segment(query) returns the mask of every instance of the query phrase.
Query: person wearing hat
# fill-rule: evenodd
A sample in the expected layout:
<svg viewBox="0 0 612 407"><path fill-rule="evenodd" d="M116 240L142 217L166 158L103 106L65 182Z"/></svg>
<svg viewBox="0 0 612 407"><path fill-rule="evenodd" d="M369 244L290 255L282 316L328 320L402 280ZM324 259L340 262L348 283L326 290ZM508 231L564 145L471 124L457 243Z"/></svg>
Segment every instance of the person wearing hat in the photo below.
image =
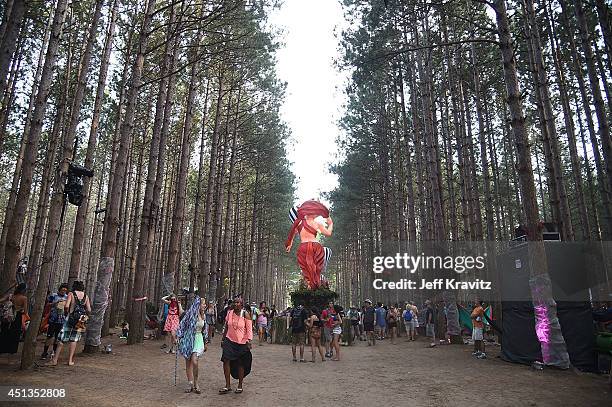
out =
<svg viewBox="0 0 612 407"><path fill-rule="evenodd" d="M361 316L361 321L363 325L369 347L375 345L374 327L376 324L376 314L374 309L372 306L372 301L366 298L363 312Z"/></svg>

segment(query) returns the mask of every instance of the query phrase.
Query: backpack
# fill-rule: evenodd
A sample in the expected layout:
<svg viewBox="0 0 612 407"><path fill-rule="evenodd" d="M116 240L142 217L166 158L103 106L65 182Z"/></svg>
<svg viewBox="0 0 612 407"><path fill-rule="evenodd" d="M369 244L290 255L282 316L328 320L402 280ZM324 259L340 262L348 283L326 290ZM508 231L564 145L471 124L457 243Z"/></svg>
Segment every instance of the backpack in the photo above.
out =
<svg viewBox="0 0 612 407"><path fill-rule="evenodd" d="M78 322L81 320L81 317L87 314L85 306L86 295L84 295L83 299L79 300L77 296L75 291L73 291L74 303L74 307L73 311L69 314L68 318L67 323L69 327L76 327Z"/></svg>
<svg viewBox="0 0 612 407"><path fill-rule="evenodd" d="M218 314L217 322L220 324L223 324L227 316L228 310L231 308L229 307L224 307L222 311Z"/></svg>
<svg viewBox="0 0 612 407"><path fill-rule="evenodd" d="M412 319L412 311L410 310L405 310L404 315L404 321L406 322L410 322Z"/></svg>
<svg viewBox="0 0 612 407"><path fill-rule="evenodd" d="M302 315L303 309L297 308L296 308L292 311L291 318L291 325L293 329L301 329L303 326L303 322Z"/></svg>
<svg viewBox="0 0 612 407"><path fill-rule="evenodd" d="M12 301L8 300L6 301L0 305L0 321L3 323L10 324L14 321L15 317L14 307Z"/></svg>

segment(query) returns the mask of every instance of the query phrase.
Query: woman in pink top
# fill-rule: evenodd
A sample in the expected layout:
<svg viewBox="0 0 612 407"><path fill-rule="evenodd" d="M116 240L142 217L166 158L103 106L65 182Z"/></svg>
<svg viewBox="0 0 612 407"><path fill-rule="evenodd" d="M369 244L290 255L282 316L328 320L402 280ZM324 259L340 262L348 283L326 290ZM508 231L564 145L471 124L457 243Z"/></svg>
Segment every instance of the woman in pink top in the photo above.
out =
<svg viewBox="0 0 612 407"><path fill-rule="evenodd" d="M253 337L253 329L251 317L249 312L243 309L243 299L239 297L234 299L234 303L231 311L227 313L223 332L222 345L222 355L221 360L223 364L226 385L218 391L221 394L225 394L231 391L230 382L230 374L235 379L239 380L238 386L234 393L242 393L243 389L242 383L244 378L250 373L252 361L251 348L251 341Z"/></svg>

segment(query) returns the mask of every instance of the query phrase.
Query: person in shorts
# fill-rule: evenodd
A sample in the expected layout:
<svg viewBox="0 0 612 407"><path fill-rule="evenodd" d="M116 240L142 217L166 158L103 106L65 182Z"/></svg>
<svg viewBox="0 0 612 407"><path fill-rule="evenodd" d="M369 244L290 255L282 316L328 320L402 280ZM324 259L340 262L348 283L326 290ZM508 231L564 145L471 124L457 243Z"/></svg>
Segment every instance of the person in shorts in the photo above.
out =
<svg viewBox="0 0 612 407"><path fill-rule="evenodd" d="M425 322L426 322L426 336L431 338L431 342L430 347L436 347L435 330L435 326L434 309L433 305L430 300L427 300L425 304L426 304Z"/></svg>
<svg viewBox="0 0 612 407"><path fill-rule="evenodd" d="M378 302L376 309L375 307L376 318L375 331L379 339L381 340L385 339L384 334L385 336L387 314L387 310L383 306L382 302Z"/></svg>
<svg viewBox="0 0 612 407"><path fill-rule="evenodd" d="M300 348L300 362L306 362L304 359L305 334L306 328L306 321L308 318L308 314L303 305L299 304L301 305L296 306L291 313L291 317L290 322L292 337L292 347L293 361L296 362L297 360L296 353L296 349L298 345Z"/></svg>
<svg viewBox="0 0 612 407"><path fill-rule="evenodd" d="M335 313L333 301L330 301L327 308L322 311L321 318L324 322L324 333L326 352L325 356L328 358L332 357L333 350L331 344L333 337L332 333L334 325L332 317Z"/></svg>
<svg viewBox="0 0 612 407"><path fill-rule="evenodd" d="M404 323L405 330L407 334L407 341L414 341L415 332L415 328L414 321L416 317L413 312L410 304L408 303L405 308L402 314L402 319Z"/></svg>
<svg viewBox="0 0 612 407"><path fill-rule="evenodd" d="M374 329L376 322L376 314L374 309L372 306L372 302L370 299L366 299L365 302L364 307L361 318L365 333L368 344L369 347L375 345L375 339Z"/></svg>
<svg viewBox="0 0 612 407"><path fill-rule="evenodd" d="M68 297L68 284L62 283L59 287L57 293L50 294L47 300L51 307L48 320L47 337L41 359L47 359L49 346L53 343L53 354L57 351L58 337L62 331L65 320L64 307Z"/></svg>
<svg viewBox="0 0 612 407"><path fill-rule="evenodd" d="M53 366L57 365L60 354L64 345L68 343L69 349L69 354L68 365L73 367L76 347L86 329L86 324L91 312L91 306L89 298L85 292L85 286L82 281L73 281L72 291L70 292L64 306L64 310L68 312L63 327L62 331L58 336L58 345L56 353L49 363L49 365Z"/></svg>
<svg viewBox="0 0 612 407"><path fill-rule="evenodd" d="M333 325L332 334L333 335L332 340L331 347L335 352L335 357L331 358L332 361L340 361L340 344L342 332L342 322L343 324L342 315L342 308L336 304L335 308L335 312L331 317Z"/></svg>
<svg viewBox="0 0 612 407"><path fill-rule="evenodd" d="M482 306L482 302L479 300L477 300L471 314L471 316L473 327L472 334L472 338L474 342L474 351L472 355L480 359L486 358L486 355L484 351L483 332L484 334L484 310Z"/></svg>

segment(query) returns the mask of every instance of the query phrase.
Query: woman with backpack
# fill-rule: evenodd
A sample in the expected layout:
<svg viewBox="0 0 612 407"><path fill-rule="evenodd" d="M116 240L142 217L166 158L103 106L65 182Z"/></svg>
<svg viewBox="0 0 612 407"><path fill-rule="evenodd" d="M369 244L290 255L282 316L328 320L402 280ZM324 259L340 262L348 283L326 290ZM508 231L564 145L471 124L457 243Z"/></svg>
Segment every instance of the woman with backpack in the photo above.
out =
<svg viewBox="0 0 612 407"><path fill-rule="evenodd" d="M26 284L22 283L17 286L12 294L7 295L0 299L0 353L5 353L12 354L17 353L20 339L25 330L26 324L29 319L28 314L28 303L26 295Z"/></svg>
<svg viewBox="0 0 612 407"><path fill-rule="evenodd" d="M62 331L58 337L59 341L57 350L48 365L56 366L64 344L69 343L69 359L67 365L74 366L74 356L77 344L80 340L82 334L86 329L86 324L88 316L91 312L91 307L89 298L85 293L85 287L83 281L73 281L72 290L68 295L65 305L64 310L67 314Z"/></svg>

